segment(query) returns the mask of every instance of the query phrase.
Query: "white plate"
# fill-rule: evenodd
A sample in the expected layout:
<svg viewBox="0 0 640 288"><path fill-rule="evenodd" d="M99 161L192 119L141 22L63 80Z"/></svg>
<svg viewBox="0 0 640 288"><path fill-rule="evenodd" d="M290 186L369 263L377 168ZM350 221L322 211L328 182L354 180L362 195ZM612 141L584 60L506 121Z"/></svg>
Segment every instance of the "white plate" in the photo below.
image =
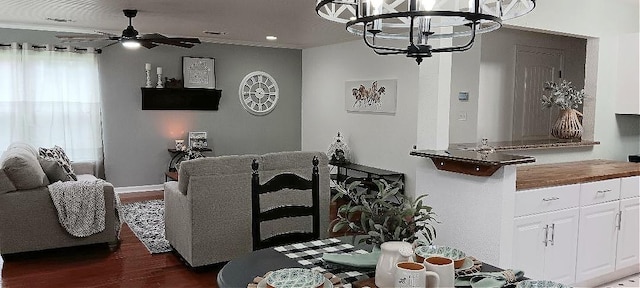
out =
<svg viewBox="0 0 640 288"><path fill-rule="evenodd" d="M516 288L570 288L570 286L567 286L563 284L551 281L543 280L526 280L519 282L516 286Z"/></svg>
<svg viewBox="0 0 640 288"><path fill-rule="evenodd" d="M323 284L323 288L333 288L333 285L329 279L325 279L324 283ZM265 288L267 287L267 283L266 279L264 279L258 283L257 288Z"/></svg>
<svg viewBox="0 0 640 288"><path fill-rule="evenodd" d="M322 274L313 271L309 269L299 268L285 268L274 271L265 277L269 286L273 287L284 288L313 287L317 287L322 285L325 279L325 278Z"/></svg>

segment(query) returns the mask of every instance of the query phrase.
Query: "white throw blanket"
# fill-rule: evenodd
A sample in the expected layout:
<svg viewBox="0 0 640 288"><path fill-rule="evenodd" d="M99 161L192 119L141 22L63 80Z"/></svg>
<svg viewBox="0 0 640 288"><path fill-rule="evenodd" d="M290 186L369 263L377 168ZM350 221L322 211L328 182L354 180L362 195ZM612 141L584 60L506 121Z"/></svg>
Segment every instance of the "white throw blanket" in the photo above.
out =
<svg viewBox="0 0 640 288"><path fill-rule="evenodd" d="M69 181L63 182L59 181L48 186L49 192L57 211L60 224L72 235L78 237L86 237L105 230L105 204L103 186L104 180L98 179L91 181Z"/></svg>

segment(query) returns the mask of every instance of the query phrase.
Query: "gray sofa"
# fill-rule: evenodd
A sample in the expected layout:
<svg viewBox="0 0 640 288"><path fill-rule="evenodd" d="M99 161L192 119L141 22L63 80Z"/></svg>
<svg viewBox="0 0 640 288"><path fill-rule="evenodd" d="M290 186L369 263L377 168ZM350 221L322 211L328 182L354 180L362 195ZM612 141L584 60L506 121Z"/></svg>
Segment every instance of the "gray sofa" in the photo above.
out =
<svg viewBox="0 0 640 288"><path fill-rule="evenodd" d="M79 238L71 235L60 225L56 209L51 199L47 186L49 182L38 162L36 149L26 144L18 144L14 143L3 154L0 160L1 167L0 172L0 253L4 256L8 254L98 243L109 243L112 248L116 247L118 242L118 235L115 198L113 187L109 182L104 185L106 216L105 231L86 237ZM79 180L91 180L97 178L93 175L96 170L92 163L72 163Z"/></svg>
<svg viewBox="0 0 640 288"><path fill-rule="evenodd" d="M321 152L281 152L260 155L223 156L197 159L181 162L178 182L167 182L164 187L165 211L165 223L166 239L191 267L197 267L227 261L252 251L251 212L251 161L256 158L260 164L260 182L265 182L275 175L286 172L292 172L310 180L312 169L312 158L317 155L320 160L319 168L320 178L320 230L321 238L326 238L328 234L330 191L329 185L330 179L327 156ZM311 224L311 217L299 217L273 221L262 226L262 232L265 237L284 231L283 228L309 231ZM311 206L311 193L300 193L300 191L286 191L263 197L261 201L263 205L262 209L284 203L304 203Z"/></svg>

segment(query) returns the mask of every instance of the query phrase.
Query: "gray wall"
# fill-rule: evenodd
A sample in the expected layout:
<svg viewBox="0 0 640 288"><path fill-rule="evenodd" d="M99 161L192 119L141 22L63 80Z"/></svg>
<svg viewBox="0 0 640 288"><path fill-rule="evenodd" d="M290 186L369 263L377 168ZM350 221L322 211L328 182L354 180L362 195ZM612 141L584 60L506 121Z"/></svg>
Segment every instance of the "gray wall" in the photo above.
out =
<svg viewBox="0 0 640 288"><path fill-rule="evenodd" d="M119 45L107 47L99 57L103 106L103 119L106 179L118 187L162 184L170 156L166 149L174 146L174 139L186 139L189 131L207 131L209 146L214 149L213 155L226 155L296 150L301 150L301 80L302 58L300 50L267 48L204 43L189 49L159 46L152 49L126 50ZM145 85L144 63L152 63L152 78L156 77L155 73L157 65L163 67L163 75L172 78L181 78L181 56L215 57L216 87L222 90L219 111L157 111L141 110L141 87ZM279 101L275 109L267 116L254 116L243 110L238 97L238 87L245 75L254 71L263 71L269 73L278 82L280 93ZM54 32L0 29L0 43L17 42L44 43L57 43Z"/></svg>

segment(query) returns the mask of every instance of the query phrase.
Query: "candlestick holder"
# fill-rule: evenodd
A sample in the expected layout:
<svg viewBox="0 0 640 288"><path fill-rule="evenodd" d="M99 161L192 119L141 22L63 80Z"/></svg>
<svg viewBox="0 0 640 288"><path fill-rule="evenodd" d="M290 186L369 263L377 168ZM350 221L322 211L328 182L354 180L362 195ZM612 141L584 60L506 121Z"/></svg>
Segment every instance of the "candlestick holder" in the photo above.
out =
<svg viewBox="0 0 640 288"><path fill-rule="evenodd" d="M152 83L150 73L150 69L149 69L145 71L146 73L146 86L144 87L148 88L152 88Z"/></svg>
<svg viewBox="0 0 640 288"><path fill-rule="evenodd" d="M157 74L158 79L157 83L156 88L164 88L162 78L162 74L160 73Z"/></svg>

